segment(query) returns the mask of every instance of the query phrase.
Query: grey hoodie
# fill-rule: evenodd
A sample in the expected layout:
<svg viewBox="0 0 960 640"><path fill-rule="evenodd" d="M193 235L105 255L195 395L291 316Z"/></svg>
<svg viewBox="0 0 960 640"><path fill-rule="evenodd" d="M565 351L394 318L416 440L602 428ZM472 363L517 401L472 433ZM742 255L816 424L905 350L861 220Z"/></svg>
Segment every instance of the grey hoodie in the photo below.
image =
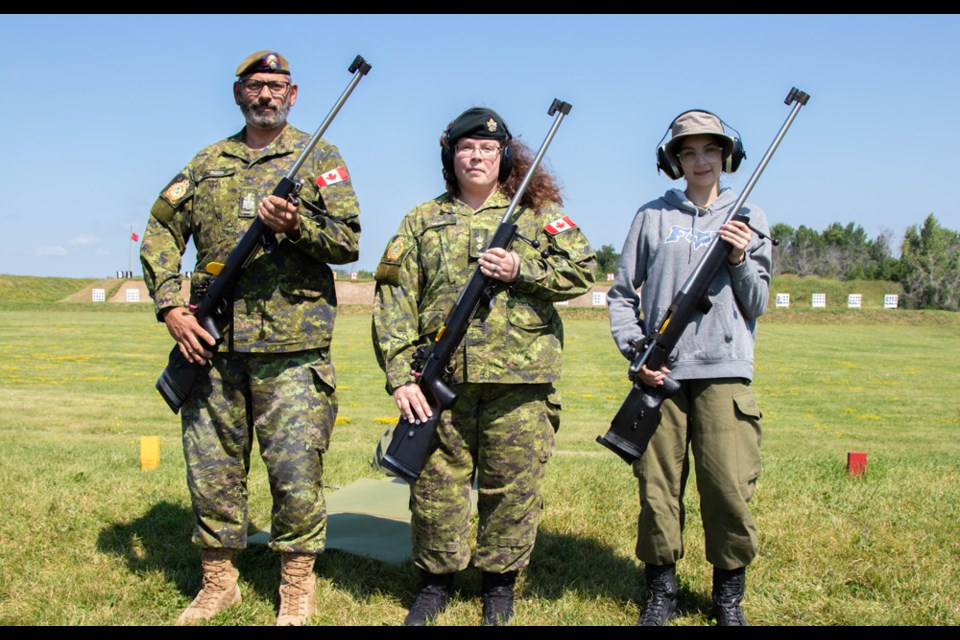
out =
<svg viewBox="0 0 960 640"><path fill-rule="evenodd" d="M640 340L658 326L677 293L703 256L737 197L731 189L723 188L715 202L705 209L695 206L680 189L671 189L662 197L643 205L636 214L623 247L613 284L607 295L611 332L620 352L629 357L629 340ZM679 341L676 361L667 366L677 380L736 377L752 380L756 319L766 310L771 267L770 244L754 236L747 248L744 262L740 266L727 265L720 270L709 288L708 296L713 305L707 314L695 313ZM769 232L766 216L758 207L746 203L739 212L748 217L752 226L765 234Z"/></svg>

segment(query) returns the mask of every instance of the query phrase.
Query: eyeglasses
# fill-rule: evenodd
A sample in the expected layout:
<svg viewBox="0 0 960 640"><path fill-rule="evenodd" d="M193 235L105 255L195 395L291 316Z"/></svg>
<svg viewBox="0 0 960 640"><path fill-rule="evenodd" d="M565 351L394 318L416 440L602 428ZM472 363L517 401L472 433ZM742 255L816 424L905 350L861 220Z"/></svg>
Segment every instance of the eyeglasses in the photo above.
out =
<svg viewBox="0 0 960 640"><path fill-rule="evenodd" d="M713 163L719 161L722 155L722 147L710 146L699 152L692 149L684 149L678 153L678 158L682 164L693 164L698 156L702 157L706 163Z"/></svg>
<svg viewBox="0 0 960 640"><path fill-rule="evenodd" d="M492 159L500 153L501 147L497 145L487 144L476 146L466 144L462 145L458 144L455 150L457 156L466 158L471 157L478 151L482 159L488 160Z"/></svg>
<svg viewBox="0 0 960 640"><path fill-rule="evenodd" d="M264 86L266 86L274 97L281 97L285 96L291 84L290 82L276 81L271 81L267 82L251 79L247 79L241 83L242 88L245 93L251 96L259 96Z"/></svg>

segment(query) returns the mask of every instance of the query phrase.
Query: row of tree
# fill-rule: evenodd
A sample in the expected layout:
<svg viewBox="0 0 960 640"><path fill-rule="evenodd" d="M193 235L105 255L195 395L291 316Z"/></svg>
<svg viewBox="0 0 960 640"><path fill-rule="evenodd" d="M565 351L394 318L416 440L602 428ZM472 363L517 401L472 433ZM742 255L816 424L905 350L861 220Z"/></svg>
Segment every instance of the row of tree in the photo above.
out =
<svg viewBox="0 0 960 640"><path fill-rule="evenodd" d="M802 225L795 229L789 225L780 223L771 227L771 235L781 243L773 248L774 275L789 274L835 278L841 280L865 279L899 282L904 292L903 305L910 308L956 310L960 307L960 233L941 226L931 213L921 225L913 225L906 230L900 249L900 258L894 257L891 248L891 235L886 232L870 240L861 226L850 223L845 226L835 222L820 232ZM599 274L614 273L619 256L611 245L603 245L597 252Z"/></svg>

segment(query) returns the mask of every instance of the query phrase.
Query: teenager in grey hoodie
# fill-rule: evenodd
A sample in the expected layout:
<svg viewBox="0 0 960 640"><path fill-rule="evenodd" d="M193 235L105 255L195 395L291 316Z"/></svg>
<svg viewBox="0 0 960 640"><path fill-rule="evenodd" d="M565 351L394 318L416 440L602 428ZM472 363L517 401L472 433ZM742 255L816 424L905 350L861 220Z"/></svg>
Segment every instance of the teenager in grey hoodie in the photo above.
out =
<svg viewBox="0 0 960 640"><path fill-rule="evenodd" d="M737 220L721 224L738 197L732 190L720 186L721 171L734 172L744 156L739 137L728 134L718 116L699 110L682 113L670 124L671 140L658 148L658 167L673 179L685 178L685 190L673 189L639 208L626 239L608 299L611 330L618 348L629 359L635 356L632 347L658 326L674 298L717 234L728 244L727 265L717 275L707 292L712 306L707 313L696 313L681 337L670 366L656 372L643 367L638 376L650 387L661 386L667 373L681 384L681 390L661 404L661 421L643 456L633 464L641 500L636 555L644 563L648 598L639 624L654 625L667 623L676 613L676 563L684 554L682 535L684 520L683 494L689 470L689 451L693 453L708 562L714 566L713 587L714 614L719 625L746 625L741 607L745 586L745 568L757 554L757 531L748 506L760 473L760 412L751 389L756 322L767 306L771 266L770 245L754 235L750 227L768 235L768 225L764 211L747 202L739 212L749 218L750 226Z"/></svg>

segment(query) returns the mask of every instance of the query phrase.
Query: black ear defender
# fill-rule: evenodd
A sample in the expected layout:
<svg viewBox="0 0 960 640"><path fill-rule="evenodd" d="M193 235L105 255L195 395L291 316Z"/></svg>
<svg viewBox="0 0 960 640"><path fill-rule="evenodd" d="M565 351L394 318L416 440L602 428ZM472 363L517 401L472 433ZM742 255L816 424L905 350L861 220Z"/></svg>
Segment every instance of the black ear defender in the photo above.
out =
<svg viewBox="0 0 960 640"><path fill-rule="evenodd" d="M515 162L515 153L513 148L510 143L512 138L508 135L504 140L500 142L501 148L500 165L498 175L498 181L502 183L509 177ZM449 129L442 134L443 138L441 145L441 159L444 179L454 175L453 157L455 151L449 141Z"/></svg>
<svg viewBox="0 0 960 640"><path fill-rule="evenodd" d="M726 154L722 162L722 170L728 173L733 173L738 169L742 161L746 156L741 140L740 133L717 115L703 109L693 109L684 112L675 117L671 122L659 143L656 151L658 172L662 171L673 181L683 177L684 173L678 161L668 153L666 148L669 143L664 141L670 133L675 123L683 116L689 113L698 112L708 114L718 119L724 128L723 135L732 138L732 147L730 153ZM717 132L704 131L703 133L708 135L713 134L717 136ZM725 131L731 129L736 135L732 136Z"/></svg>

